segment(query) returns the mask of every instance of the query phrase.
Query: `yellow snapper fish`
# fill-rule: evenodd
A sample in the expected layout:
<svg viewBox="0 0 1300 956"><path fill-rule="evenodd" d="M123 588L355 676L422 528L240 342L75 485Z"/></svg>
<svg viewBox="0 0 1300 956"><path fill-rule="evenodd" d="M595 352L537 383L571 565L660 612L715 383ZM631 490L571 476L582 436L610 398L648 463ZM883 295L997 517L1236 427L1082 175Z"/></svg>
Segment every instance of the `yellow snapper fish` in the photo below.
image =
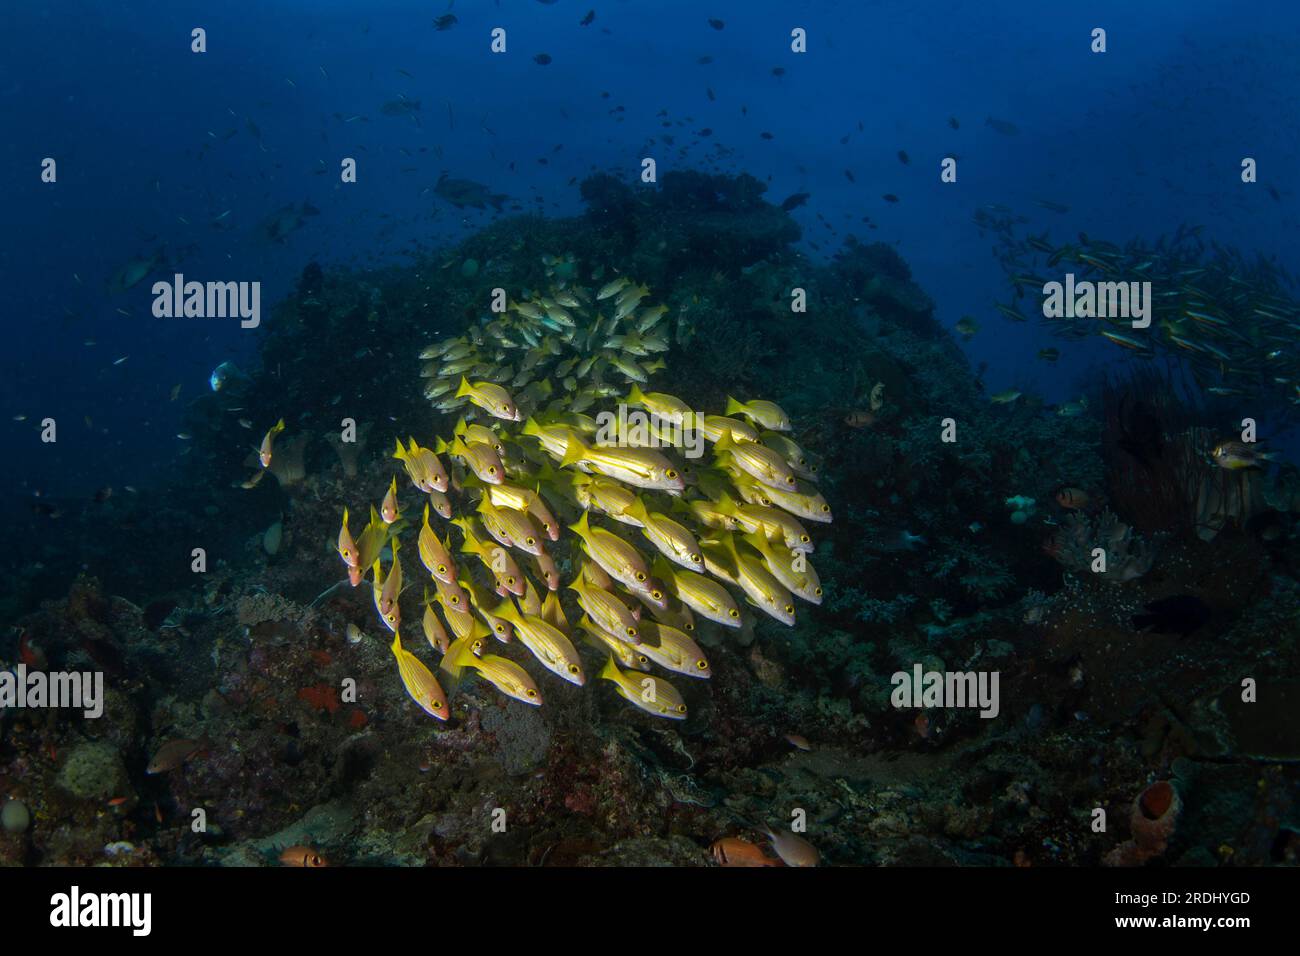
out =
<svg viewBox="0 0 1300 956"><path fill-rule="evenodd" d="M457 680L464 668L469 667L507 696L533 706L541 706L543 697L528 672L515 662L500 656L489 654L478 657L473 652L472 638L464 637L453 641L441 663L441 668Z"/></svg>
<svg viewBox="0 0 1300 956"><path fill-rule="evenodd" d="M470 596L470 605L473 610L478 613L497 640L503 643L511 643L515 632L511 620L489 610L490 602L489 596L470 578L466 578L461 584Z"/></svg>
<svg viewBox="0 0 1300 956"><path fill-rule="evenodd" d="M679 398L665 393L643 393L638 385L633 385L626 399L627 404L642 407L649 413L656 416L666 422L681 424L689 417L693 418L694 414L689 406Z"/></svg>
<svg viewBox="0 0 1300 956"><path fill-rule="evenodd" d="M833 518L830 506L817 490L800 482L793 491L777 488L773 486L762 486L770 504L776 505L795 516L822 523L831 523Z"/></svg>
<svg viewBox="0 0 1300 956"><path fill-rule="evenodd" d="M491 445L476 442L468 445L457 435L449 447L450 453L463 460L480 480L490 484L502 484L505 479L505 470L497 453Z"/></svg>
<svg viewBox="0 0 1300 956"><path fill-rule="evenodd" d="M766 567L778 581L794 594L815 605L820 605L822 601L822 589L819 578L812 565L801 552L788 552L783 549L774 548L765 536L758 534L744 535L743 540L761 553Z"/></svg>
<svg viewBox="0 0 1300 956"><path fill-rule="evenodd" d="M628 515L638 521L646 538L668 559L686 568L700 572L705 571L699 543L688 529L665 515L657 512L650 512L641 498L637 497L628 509Z"/></svg>
<svg viewBox="0 0 1300 956"><path fill-rule="evenodd" d="M731 536L727 535L722 540L723 547L737 570L736 582L745 593L751 604L784 624L792 626L795 621L795 608L792 595L761 562L738 550Z"/></svg>
<svg viewBox="0 0 1300 956"><path fill-rule="evenodd" d="M578 604L592 622L604 632L625 643L636 644L641 640L637 621L620 598L608 590L589 583L581 573L569 587L578 595Z"/></svg>
<svg viewBox="0 0 1300 956"><path fill-rule="evenodd" d="M715 443L725 435L729 436L733 441L743 441L758 442L760 432L747 422L734 418L708 414L696 418L702 436L708 441Z"/></svg>
<svg viewBox="0 0 1300 956"><path fill-rule="evenodd" d="M666 681L648 674L631 675L619 669L612 655L599 673L598 678L613 682L619 694L636 707L654 716L670 719L683 720L687 717L687 707L677 690Z"/></svg>
<svg viewBox="0 0 1300 956"><path fill-rule="evenodd" d="M588 617L583 616L577 625L582 632L583 640L596 649L613 655L626 668L641 671L649 671L651 666L650 659L633 645L627 644L604 630Z"/></svg>
<svg viewBox="0 0 1300 956"><path fill-rule="evenodd" d="M424 605L425 609L422 618L422 629L430 647L441 654L445 654L450 644L450 638L435 608L436 601L430 593L426 584L424 594Z"/></svg>
<svg viewBox="0 0 1300 956"><path fill-rule="evenodd" d="M665 456L655 450L646 448L605 448L587 445L577 436L571 433L561 464L561 468L584 462L601 474L645 489L681 491L685 486L683 478Z"/></svg>
<svg viewBox="0 0 1300 956"><path fill-rule="evenodd" d="M739 628L742 624L742 615L730 592L716 581L704 575L689 570L673 567L659 557L653 568L657 576L664 580L669 588L682 603L707 619L729 627Z"/></svg>
<svg viewBox="0 0 1300 956"><path fill-rule="evenodd" d="M458 398L464 397L493 416L508 421L523 421L513 399L507 390L501 386L492 382L482 381L471 384L467 378L462 377L460 385L454 396Z"/></svg>
<svg viewBox="0 0 1300 956"><path fill-rule="evenodd" d="M379 513L385 524L391 525L401 516L398 509L396 481L394 476L391 482L390 487L381 504Z"/></svg>
<svg viewBox="0 0 1300 956"><path fill-rule="evenodd" d="M429 492L429 496L430 502L437 513L445 519L451 519L453 512L451 502L446 493L434 490Z"/></svg>
<svg viewBox="0 0 1300 956"><path fill-rule="evenodd" d="M449 711L447 697L433 674L425 664L415 655L402 647L399 634L394 630L394 638L390 648L397 662L401 679L408 694L417 705L431 716L444 721L448 719Z"/></svg>
<svg viewBox="0 0 1300 956"><path fill-rule="evenodd" d="M269 429L262 440L258 453L259 460L263 469L269 468L272 461L274 438L286 428L285 422L282 417L276 424Z"/></svg>
<svg viewBox="0 0 1300 956"><path fill-rule="evenodd" d="M644 639L637 649L655 663L668 670L701 679L711 678L710 665L702 650L688 635L673 627L655 622L646 622Z"/></svg>
<svg viewBox="0 0 1300 956"><path fill-rule="evenodd" d="M590 525L587 512L583 512L578 523L569 527L582 539L586 554L607 573L634 591L643 591L648 588L649 572L645 560L636 548L608 530Z"/></svg>
<svg viewBox="0 0 1300 956"><path fill-rule="evenodd" d="M402 462L410 479L417 489L426 493L434 491L445 492L448 487L448 474L433 449L420 447L412 437L407 448L403 448L400 438L396 440L396 450L394 457Z"/></svg>
<svg viewBox="0 0 1300 956"><path fill-rule="evenodd" d="M792 425L789 417L776 403L764 400L754 400L743 404L729 396L724 414L728 416L739 414L769 430L780 432L792 431Z"/></svg>
<svg viewBox="0 0 1300 956"><path fill-rule="evenodd" d="M355 568L359 566L360 562L358 547L349 530L349 512L345 506L343 513L342 523L338 537L336 548L344 563L350 568Z"/></svg>
<svg viewBox="0 0 1300 956"><path fill-rule="evenodd" d="M765 445L753 442L736 442L724 434L715 444L715 453L727 458L743 471L770 487L793 489L797 487L798 480L790 466L779 452Z"/></svg>
<svg viewBox="0 0 1300 956"><path fill-rule="evenodd" d="M417 544L421 561L433 577L448 583L456 582L456 566L446 543L439 539L429 523L430 506L426 503L423 515L423 524L420 531Z"/></svg>
<svg viewBox="0 0 1300 956"><path fill-rule="evenodd" d="M397 601L401 593L402 573L398 553L399 541L393 538L392 547L392 563L386 577L382 573L380 559L376 558L372 565L373 573L372 587L375 605L381 619L390 630L396 632L400 624L400 609Z"/></svg>
<svg viewBox="0 0 1300 956"><path fill-rule="evenodd" d="M515 633L524 645L544 667L564 679L579 686L584 685L586 680L582 669L580 656L566 635L555 626L540 617L523 615L508 598L500 604L493 613L514 625Z"/></svg>

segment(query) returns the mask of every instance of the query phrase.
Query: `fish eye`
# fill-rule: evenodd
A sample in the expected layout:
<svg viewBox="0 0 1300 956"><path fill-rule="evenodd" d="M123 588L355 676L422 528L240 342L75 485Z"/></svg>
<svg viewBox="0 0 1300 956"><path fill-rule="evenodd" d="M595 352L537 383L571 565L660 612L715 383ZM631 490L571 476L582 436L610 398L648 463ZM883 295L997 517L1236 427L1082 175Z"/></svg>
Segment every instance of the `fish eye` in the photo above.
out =
<svg viewBox="0 0 1300 956"><path fill-rule="evenodd" d="M702 561L702 557L697 553L693 553L689 555L689 559L693 564L697 564Z"/></svg>
<svg viewBox="0 0 1300 956"><path fill-rule="evenodd" d="M806 534L801 534L800 539L801 543L808 543L810 540L810 536Z"/></svg>
<svg viewBox="0 0 1300 956"><path fill-rule="evenodd" d="M516 583L516 579L512 576L508 576L505 580L508 585L513 585Z"/></svg>
<svg viewBox="0 0 1300 956"><path fill-rule="evenodd" d="M794 615L796 608L792 605L786 605L784 610L787 614Z"/></svg>
<svg viewBox="0 0 1300 956"><path fill-rule="evenodd" d="M699 659L696 665L698 669L703 670L708 669L708 664L707 660L703 659Z"/></svg>
<svg viewBox="0 0 1300 956"><path fill-rule="evenodd" d="M432 705L435 710L440 710L443 704L439 701L432 701Z"/></svg>
<svg viewBox="0 0 1300 956"><path fill-rule="evenodd" d="M695 626L693 622L688 622L683 625L683 629L688 632L692 632L695 630Z"/></svg>
<svg viewBox="0 0 1300 956"><path fill-rule="evenodd" d="M459 607L460 603L460 597L456 595L453 595L450 600L451 604L456 607Z"/></svg>
<svg viewBox="0 0 1300 956"><path fill-rule="evenodd" d="M666 471L666 475L669 479L673 479L677 477L677 472L673 469L669 469Z"/></svg>
<svg viewBox="0 0 1300 956"><path fill-rule="evenodd" d="M792 475L786 479L786 483L790 486L793 487L797 485L796 479Z"/></svg>
<svg viewBox="0 0 1300 956"><path fill-rule="evenodd" d="M637 631L635 627L628 627L624 630L628 637L633 637L637 636Z"/></svg>
<svg viewBox="0 0 1300 956"><path fill-rule="evenodd" d="M537 696L537 691L531 688L526 691L526 695L531 698Z"/></svg>
<svg viewBox="0 0 1300 956"><path fill-rule="evenodd" d="M830 509L828 504L824 504L821 508L823 513L829 513Z"/></svg>
<svg viewBox="0 0 1300 956"><path fill-rule="evenodd" d="M440 564L436 567L439 574L445 574L447 570L445 565Z"/></svg>
<svg viewBox="0 0 1300 956"><path fill-rule="evenodd" d="M568 668L569 673L576 675L580 673L580 667L576 664L571 664Z"/></svg>
<svg viewBox="0 0 1300 956"><path fill-rule="evenodd" d="M637 660L639 664L648 664L648 658L644 655L637 655Z"/></svg>
<svg viewBox="0 0 1300 956"><path fill-rule="evenodd" d="M686 705L682 704L675 709L680 713L685 714L686 712Z"/></svg>
<svg viewBox="0 0 1300 956"><path fill-rule="evenodd" d="M646 580L647 576L644 572L639 571L635 573L635 577L638 582L642 582Z"/></svg>
<svg viewBox="0 0 1300 956"><path fill-rule="evenodd" d="M488 466L487 472L492 475L496 474L497 470L495 466Z"/></svg>
<svg viewBox="0 0 1300 956"><path fill-rule="evenodd" d="M733 608L729 610L729 616L733 618L739 618L739 611Z"/></svg>
<svg viewBox="0 0 1300 956"><path fill-rule="evenodd" d="M528 536L525 540L527 544L531 546L536 543L536 539L532 536Z"/></svg>
<svg viewBox="0 0 1300 956"><path fill-rule="evenodd" d="M817 587L814 592L816 596L821 596L823 592L821 587Z"/></svg>

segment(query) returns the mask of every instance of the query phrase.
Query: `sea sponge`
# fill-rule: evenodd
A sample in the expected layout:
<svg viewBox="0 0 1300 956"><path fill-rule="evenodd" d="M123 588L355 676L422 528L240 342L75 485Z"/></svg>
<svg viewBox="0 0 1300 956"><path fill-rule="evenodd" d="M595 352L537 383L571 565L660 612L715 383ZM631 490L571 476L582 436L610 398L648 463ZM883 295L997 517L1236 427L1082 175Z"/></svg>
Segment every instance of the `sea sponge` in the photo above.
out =
<svg viewBox="0 0 1300 956"><path fill-rule="evenodd" d="M118 750L110 743L103 741L91 741L80 745L72 750L59 776L59 785L81 799L99 798L108 799L128 793L129 788L128 775Z"/></svg>
<svg viewBox="0 0 1300 956"><path fill-rule="evenodd" d="M1176 829L1181 810L1181 799L1177 790L1170 781L1157 781L1146 788L1135 798L1130 817L1131 839L1122 843L1103 857L1103 862L1110 866L1140 866L1150 859L1163 855Z"/></svg>

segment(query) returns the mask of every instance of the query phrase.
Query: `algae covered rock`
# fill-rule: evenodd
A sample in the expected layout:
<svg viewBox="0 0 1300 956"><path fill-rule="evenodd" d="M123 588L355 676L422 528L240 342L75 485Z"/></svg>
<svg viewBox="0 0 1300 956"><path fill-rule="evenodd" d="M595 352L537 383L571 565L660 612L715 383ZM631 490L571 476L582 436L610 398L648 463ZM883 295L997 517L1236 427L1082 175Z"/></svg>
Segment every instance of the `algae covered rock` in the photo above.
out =
<svg viewBox="0 0 1300 956"><path fill-rule="evenodd" d="M75 796L83 799L98 798L108 799L126 793L129 787L127 772L118 750L110 743L100 741L81 744L72 750L59 776L59 785Z"/></svg>

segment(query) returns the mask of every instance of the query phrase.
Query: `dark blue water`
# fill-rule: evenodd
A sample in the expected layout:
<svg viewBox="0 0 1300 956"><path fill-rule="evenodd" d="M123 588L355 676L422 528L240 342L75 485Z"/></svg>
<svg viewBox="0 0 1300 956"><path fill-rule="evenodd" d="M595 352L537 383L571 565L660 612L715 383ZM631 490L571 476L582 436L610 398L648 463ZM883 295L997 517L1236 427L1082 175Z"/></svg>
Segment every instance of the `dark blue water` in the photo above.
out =
<svg viewBox="0 0 1300 956"><path fill-rule="evenodd" d="M1118 351L1098 339L1065 345L1034 324L1008 326L991 307L1008 296L1005 278L970 217L984 203L1007 204L1062 242L1080 231L1119 242L1171 232L1182 222L1204 224L1207 237L1294 265L1296 136L1293 96L1300 87L1300 6L1253 4L1248 18L1234 4L1194 0L1045 5L1039 2L772 2L589 0L486 2L152 2L12 4L0 42L4 238L0 254L8 348L0 381L4 495L83 495L104 484L150 487L185 452L181 416L219 361L256 364L255 334L228 320L154 319L149 284L178 270L192 278L262 282L264 318L310 260L364 269L402 262L415 246L436 247L478 228L498 213L451 207L432 192L440 173L472 178L512 198L506 208L566 216L582 209L575 180L600 169L633 179L647 155L664 171L686 168L750 173L768 183L772 202L805 190L811 199L795 212L810 259L828 259L848 235L896 244L948 326L969 313L983 330L962 347L988 367L987 388L1027 387L1054 403L1074 397ZM279 208L305 201L321 211L281 243L268 240L259 226ZM157 254L170 266L119 295L106 282L128 260ZM37 442L38 421L50 416L60 424L55 446ZM1246 155L1258 160L1260 183L1241 184L1238 165ZM938 162L958 155L958 183L940 183ZM339 183L341 158L357 158L358 183ZM1036 361L1037 350L1055 344L1065 353L1055 367ZM507 29L507 54L489 52L492 28ZM790 52L791 29L807 30L808 53ZM1089 52L1092 28L1107 30L1107 53ZM385 116L382 106L406 98L420 110ZM207 53L190 52L192 28L207 30ZM43 158L57 160L57 184L40 181ZM985 124L989 115L1016 125L1010 137ZM1032 205L1034 198L1069 206L1064 215ZM433 19L450 11L458 22L440 32Z"/></svg>

